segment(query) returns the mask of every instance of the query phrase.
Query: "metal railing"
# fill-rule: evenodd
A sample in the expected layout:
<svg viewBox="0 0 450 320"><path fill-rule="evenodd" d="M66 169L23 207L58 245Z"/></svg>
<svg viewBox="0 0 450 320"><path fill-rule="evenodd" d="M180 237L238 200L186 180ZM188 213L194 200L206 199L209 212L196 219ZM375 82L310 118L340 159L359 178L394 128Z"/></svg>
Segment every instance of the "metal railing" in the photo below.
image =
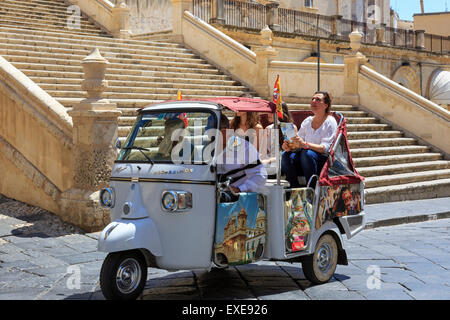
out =
<svg viewBox="0 0 450 320"><path fill-rule="evenodd" d="M225 25L230 26L241 28L253 29L260 30L265 27L266 23L266 6L259 3L244 2L237 0L224 0L224 13Z"/></svg>
<svg viewBox="0 0 450 320"><path fill-rule="evenodd" d="M266 5L255 2L249 2L237 0L193 0L193 14L208 23L212 20L231 27L261 30L267 25L276 31L298 35L325 38L332 38L338 40L349 41L349 35L353 30L357 29L363 34L362 43L382 45L400 48L417 49L442 54L450 52L450 38L435 35L419 33L415 31L388 27L381 25L344 19L340 16L329 16Z"/></svg>

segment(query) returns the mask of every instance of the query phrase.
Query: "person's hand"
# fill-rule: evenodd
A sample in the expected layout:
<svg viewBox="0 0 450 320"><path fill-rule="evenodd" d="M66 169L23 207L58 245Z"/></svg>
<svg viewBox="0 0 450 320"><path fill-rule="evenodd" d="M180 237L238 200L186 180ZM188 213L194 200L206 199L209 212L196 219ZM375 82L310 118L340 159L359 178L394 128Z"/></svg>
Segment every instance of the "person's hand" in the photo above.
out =
<svg viewBox="0 0 450 320"><path fill-rule="evenodd" d="M296 149L303 148L305 145L305 143L303 139L298 136L296 136L292 138L291 141L290 145L289 145L291 149Z"/></svg>
<svg viewBox="0 0 450 320"><path fill-rule="evenodd" d="M287 152L291 151L291 147L290 149L289 145L287 141L284 141L282 146L282 150Z"/></svg>

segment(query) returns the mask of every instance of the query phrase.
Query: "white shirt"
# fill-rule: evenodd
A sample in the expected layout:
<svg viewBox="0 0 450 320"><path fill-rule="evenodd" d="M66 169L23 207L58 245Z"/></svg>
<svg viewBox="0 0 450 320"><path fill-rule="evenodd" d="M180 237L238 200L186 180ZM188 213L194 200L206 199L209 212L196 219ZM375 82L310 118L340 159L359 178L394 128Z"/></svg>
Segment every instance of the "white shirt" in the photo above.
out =
<svg viewBox="0 0 450 320"><path fill-rule="evenodd" d="M249 142L244 139L240 139L240 147L233 149L228 146L224 148L223 152L217 158L218 163L217 166L217 174L223 174L232 170L244 167L249 164L259 160L259 155L257 149ZM229 176L229 177L234 178L241 176L245 174L245 176L231 184L231 186L237 187L243 192L263 192L263 191L267 177L267 173L263 164L256 165L258 166L243 170Z"/></svg>
<svg viewBox="0 0 450 320"><path fill-rule="evenodd" d="M325 146L324 147L326 152L329 152L330 147L334 140L337 132L337 123L333 116L328 116L321 126L315 131L312 127L312 122L313 116L310 116L303 121L300 128L298 132L298 136L306 142Z"/></svg>

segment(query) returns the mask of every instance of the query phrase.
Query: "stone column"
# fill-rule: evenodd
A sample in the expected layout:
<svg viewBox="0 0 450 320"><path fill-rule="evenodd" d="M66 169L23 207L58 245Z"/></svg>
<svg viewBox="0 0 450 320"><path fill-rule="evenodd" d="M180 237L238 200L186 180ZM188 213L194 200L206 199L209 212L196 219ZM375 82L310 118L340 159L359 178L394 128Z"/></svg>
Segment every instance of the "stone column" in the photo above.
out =
<svg viewBox="0 0 450 320"><path fill-rule="evenodd" d="M385 38L385 32L386 24L382 23L376 30L376 45L383 45L386 43Z"/></svg>
<svg viewBox="0 0 450 320"><path fill-rule="evenodd" d="M210 24L218 24L220 25L225 23L224 10L224 0L212 0L211 7L211 15Z"/></svg>
<svg viewBox="0 0 450 320"><path fill-rule="evenodd" d="M332 17L332 37L336 38L340 38L342 36L341 32L341 28L342 20L343 16L339 15L335 15L333 16Z"/></svg>
<svg viewBox="0 0 450 320"><path fill-rule="evenodd" d="M351 51L348 55L344 57L344 94L343 98L345 101L345 103L357 105L359 104L358 77L359 70L361 65L369 61L363 54L359 52L361 45L362 34L356 28L350 35L350 43Z"/></svg>
<svg viewBox="0 0 450 320"><path fill-rule="evenodd" d="M100 206L99 197L99 190L107 186L116 155L115 141L118 137L118 117L122 114L117 109L116 105L101 97L109 85L105 79L105 71L108 61L101 56L99 51L96 47L82 62L84 77L81 88L87 92L87 98L83 100L67 113L73 118L73 149L72 188L63 193L61 199L61 207L64 220L80 227L89 232L101 230L109 221L109 210Z"/></svg>
<svg viewBox="0 0 450 320"><path fill-rule="evenodd" d="M171 0L172 6L172 38L174 42L180 43L184 43L182 28L182 23L184 11L188 10L192 12L193 8L192 7L192 0Z"/></svg>
<svg viewBox="0 0 450 320"><path fill-rule="evenodd" d="M116 4L112 11L112 16L114 28L112 31L113 36L117 38L130 38L131 34L130 29L130 10L123 0Z"/></svg>
<svg viewBox="0 0 450 320"><path fill-rule="evenodd" d="M421 50L425 50L425 30L415 30L415 43L416 49Z"/></svg>
<svg viewBox="0 0 450 320"><path fill-rule="evenodd" d="M279 19L278 8L280 4L278 1L268 1L270 2L266 4L267 11L267 15L266 22L267 23L269 28L274 31L278 31L280 30Z"/></svg>
<svg viewBox="0 0 450 320"><path fill-rule="evenodd" d="M266 24L266 27L261 30L261 36L260 41L261 47L255 49L257 69L257 75L255 81L255 90L260 96L265 97L270 97L272 92L269 82L268 73L270 61L271 61L276 57L278 53L272 46L272 36L273 32Z"/></svg>

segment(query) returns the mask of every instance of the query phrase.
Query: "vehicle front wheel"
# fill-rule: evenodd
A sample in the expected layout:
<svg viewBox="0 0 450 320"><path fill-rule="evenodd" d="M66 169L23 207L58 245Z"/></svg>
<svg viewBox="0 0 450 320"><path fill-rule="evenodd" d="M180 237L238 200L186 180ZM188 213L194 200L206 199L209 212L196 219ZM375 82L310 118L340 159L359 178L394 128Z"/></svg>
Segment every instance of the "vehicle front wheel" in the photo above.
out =
<svg viewBox="0 0 450 320"><path fill-rule="evenodd" d="M117 252L108 254L103 263L100 274L100 285L102 292L106 299L111 300L134 300L143 292L147 277L147 267L144 256L138 251L125 251L123 252Z"/></svg>
<svg viewBox="0 0 450 320"><path fill-rule="evenodd" d="M319 240L316 245L314 254L309 256L305 257L302 263L303 272L308 280L316 284L320 284L328 282L334 273L337 265L338 253L338 249L336 241L333 236L329 234L324 234Z"/></svg>

